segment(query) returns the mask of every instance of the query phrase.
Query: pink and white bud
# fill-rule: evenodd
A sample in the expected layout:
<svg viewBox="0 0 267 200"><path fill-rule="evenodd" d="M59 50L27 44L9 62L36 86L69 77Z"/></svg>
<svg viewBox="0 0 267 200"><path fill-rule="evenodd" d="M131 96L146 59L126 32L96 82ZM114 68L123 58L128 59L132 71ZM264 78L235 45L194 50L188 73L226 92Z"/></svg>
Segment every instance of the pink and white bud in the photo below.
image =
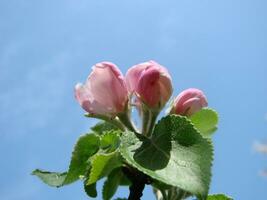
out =
<svg viewBox="0 0 267 200"><path fill-rule="evenodd" d="M151 108L157 109L162 108L169 99L172 93L172 87L171 78L166 68L157 63L153 61L142 63L134 66L129 69L126 75L126 81L129 92L136 94L137 99L145 104Z"/></svg>
<svg viewBox="0 0 267 200"><path fill-rule="evenodd" d="M176 98L174 101L173 107L171 111L171 113L176 114L187 116L190 116L208 105L206 96L204 94L201 90L193 88L191 88L181 92Z"/></svg>
<svg viewBox="0 0 267 200"><path fill-rule="evenodd" d="M75 96L77 100L84 110L91 114L103 115L108 116L115 116L119 113L124 111L128 101L128 93L124 77L116 65L112 63L108 62L101 62L92 67L92 72L88 77L84 85L79 83L75 87Z"/></svg>

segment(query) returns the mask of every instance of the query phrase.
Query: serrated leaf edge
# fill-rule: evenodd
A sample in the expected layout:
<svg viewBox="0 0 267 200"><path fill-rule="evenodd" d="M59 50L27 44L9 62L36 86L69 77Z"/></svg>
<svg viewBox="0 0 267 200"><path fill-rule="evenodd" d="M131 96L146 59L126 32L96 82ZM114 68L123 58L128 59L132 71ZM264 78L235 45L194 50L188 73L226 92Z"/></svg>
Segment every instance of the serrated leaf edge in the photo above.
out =
<svg viewBox="0 0 267 200"><path fill-rule="evenodd" d="M90 163L94 163L95 160L100 156L109 156L113 154L114 154L115 157L117 153L119 155L117 156L122 155L118 152L120 151L118 149L110 153L98 153L94 155L94 156L90 158ZM91 169L90 169L88 181L90 180L90 176L95 173L96 168L92 167L94 166L92 165ZM99 178L98 180L100 180ZM88 182L87 183L88 185Z"/></svg>
<svg viewBox="0 0 267 200"><path fill-rule="evenodd" d="M99 147L100 145L100 139L99 135L98 135L93 132L94 133L86 133L82 135L76 140L73 150L71 154L70 163L69 161L68 171L66 172L67 174L64 181L63 182L61 186L58 187L61 187L65 185L69 184L71 183L67 183L65 182L68 177L68 173L69 173L72 162L72 160L75 154L76 147L81 139L81 138L91 135L97 136L95 137L99 138L98 143ZM92 157L98 152L96 151L94 155L90 156ZM76 179L76 180L80 180L78 179L80 178ZM88 159L90 159L89 157Z"/></svg>
<svg viewBox="0 0 267 200"><path fill-rule="evenodd" d="M107 178L104 183L102 189L102 196L104 200L104 198L105 194L104 196L105 189L107 186L109 179L108 175ZM116 187L118 188L119 187L119 183ZM117 169L116 167L114 170ZM113 169L111 172L112 174ZM120 176L120 178L121 178L121 177ZM116 188L116 190L117 190L117 189ZM115 192L116 192L116 191L115 190ZM111 196L111 198L112 198L112 197Z"/></svg>
<svg viewBox="0 0 267 200"><path fill-rule="evenodd" d="M214 109L209 107L204 107L206 108L203 108L199 111L197 113L202 111L205 110L212 111L216 116L216 125L213 127L216 129L215 132L218 128L218 126L220 119L218 112ZM187 119L191 120L191 118L192 116Z"/></svg>
<svg viewBox="0 0 267 200"><path fill-rule="evenodd" d="M218 194L209 194L208 197L210 196L214 196L221 195L229 199L230 200L235 200L233 198L225 194L221 193L216 193Z"/></svg>
<svg viewBox="0 0 267 200"><path fill-rule="evenodd" d="M201 134L195 127L192 123L188 118L184 116L180 116L180 117L185 119L193 128L199 135L202 139L206 141L209 146L209 147L211 150L211 156L207 159L210 160L210 166L208 167L212 168L213 164L214 152L213 146L211 140L207 138L204 138ZM151 170L143 170L140 166L139 168L139 164L134 163L128 163L127 157L123 152L121 148L119 148L119 151L122 156L127 162L127 163L138 169L138 170L155 179L161 182L163 182L161 179L156 176L151 175L149 172ZM172 185L170 186L178 187L186 191L188 191L188 189L182 186L179 186L170 181L169 180L167 184ZM207 189L207 196L209 191L212 174L210 170L208 181L209 183ZM166 117L162 117L157 123L158 124L168 116L164 116ZM172 117L178 116L174 114L173 114L169 116ZM198 195L203 196L203 194L195 194L193 195ZM121 147L122 146L124 145L122 141Z"/></svg>

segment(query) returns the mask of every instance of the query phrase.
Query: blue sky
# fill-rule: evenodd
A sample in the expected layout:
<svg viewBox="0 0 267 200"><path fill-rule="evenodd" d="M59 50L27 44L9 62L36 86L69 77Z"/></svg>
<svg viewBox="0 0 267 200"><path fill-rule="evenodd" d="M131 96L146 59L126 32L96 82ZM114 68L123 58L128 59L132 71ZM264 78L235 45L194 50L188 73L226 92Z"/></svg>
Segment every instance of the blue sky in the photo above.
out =
<svg viewBox="0 0 267 200"><path fill-rule="evenodd" d="M83 118L83 111L74 99L73 90L75 84L85 80L93 64L106 60L116 63L124 73L132 65L152 59L157 61L168 68L173 78L174 96L187 87L196 87L204 90L208 98L210 107L215 108L220 114L219 130L214 137L215 153L211 193L225 192L238 200L264 199L267 195L267 179L260 176L258 172L266 166L267 157L257 154L253 149L253 142L266 139L267 127L266 115L267 111L267 22L267 2L263 0L220 0L216 1L178 0L137 0L133 1L117 0L108 1L70 0L47 1L25 0L0 0L0 158L0 200L36 200L59 199L70 200L74 199L87 200L86 196L82 190L81 182L59 189L51 188L43 184L36 178L29 175L34 168L41 168L49 170L63 171L67 168L73 145L79 136L87 131L96 121ZM149 188L145 190L144 199L152 199L152 194ZM118 196L126 197L128 190L124 188L118 192Z"/></svg>

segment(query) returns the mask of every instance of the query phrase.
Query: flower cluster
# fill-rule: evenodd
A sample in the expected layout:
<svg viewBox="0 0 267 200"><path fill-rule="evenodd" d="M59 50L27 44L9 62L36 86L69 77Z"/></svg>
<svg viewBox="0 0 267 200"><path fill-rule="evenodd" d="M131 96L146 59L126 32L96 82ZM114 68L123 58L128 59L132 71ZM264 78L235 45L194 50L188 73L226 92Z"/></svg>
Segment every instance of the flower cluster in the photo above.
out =
<svg viewBox="0 0 267 200"><path fill-rule="evenodd" d="M103 199L110 200L120 185L129 185L129 200L140 200L145 185L151 185L158 200L181 200L193 195L199 200L220 198L227 200L232 199L222 195L208 195L213 157L213 146L211 140L212 134L217 130L218 116L215 110L207 107L207 98L200 89L190 88L183 91L168 104L167 115L163 117L156 123L159 114L171 98L173 89L171 76L165 67L153 61L149 61L132 66L124 76L116 65L110 62L102 62L94 65L90 74L84 84L78 83L75 87L75 98L86 112L85 116L104 120L92 127L90 132L81 136L75 145L68 171L63 173L57 172L50 172L38 169L34 170L32 174L37 176L45 183L54 187L59 187L70 184L81 179L87 195L93 198L97 197L96 183L101 179L106 177L102 192ZM133 106L137 110L142 122L139 127L133 122L131 113Z"/></svg>
<svg viewBox="0 0 267 200"><path fill-rule="evenodd" d="M127 117L132 104L136 106L142 116L144 125L142 132L148 132L152 128L148 124L153 124L155 121L158 114L168 101L170 99L173 90L171 76L166 68L154 61L150 61L135 65L128 70L125 77L123 75L117 66L110 62L103 62L95 64L92 68L92 72L88 77L85 84L78 83L75 87L75 97L82 107L90 116L105 119L114 119L117 117L123 122L128 122ZM177 114L186 116L190 116L202 108L207 106L207 100L202 91L198 89L190 88L180 93L175 99L169 114ZM133 126L128 123L123 124L127 124L134 130Z"/></svg>

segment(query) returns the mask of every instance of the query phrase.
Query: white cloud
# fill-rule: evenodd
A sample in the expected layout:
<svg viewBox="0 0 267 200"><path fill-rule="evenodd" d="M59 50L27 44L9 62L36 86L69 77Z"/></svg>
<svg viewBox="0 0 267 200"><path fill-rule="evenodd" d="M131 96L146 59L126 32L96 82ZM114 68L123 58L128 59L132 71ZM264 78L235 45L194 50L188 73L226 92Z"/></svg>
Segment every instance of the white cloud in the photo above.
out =
<svg viewBox="0 0 267 200"><path fill-rule="evenodd" d="M260 175L263 176L267 177L267 170L264 170L260 172Z"/></svg>
<svg viewBox="0 0 267 200"><path fill-rule="evenodd" d="M254 149L258 152L265 154L267 154L267 144L256 142L254 144Z"/></svg>

